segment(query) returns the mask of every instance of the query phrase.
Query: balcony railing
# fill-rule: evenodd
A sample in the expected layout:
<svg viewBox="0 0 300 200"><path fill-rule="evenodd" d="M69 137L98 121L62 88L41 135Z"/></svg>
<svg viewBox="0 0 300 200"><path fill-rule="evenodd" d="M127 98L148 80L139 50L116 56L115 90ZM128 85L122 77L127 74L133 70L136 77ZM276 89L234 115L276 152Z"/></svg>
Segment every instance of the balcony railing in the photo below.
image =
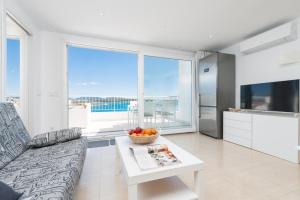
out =
<svg viewBox="0 0 300 200"><path fill-rule="evenodd" d="M137 109L137 98L135 97L80 97L78 98L70 98L69 101L69 105L70 109L73 107L82 106L86 106L87 104L91 105L91 112L124 112L128 111L130 107L134 107L134 105ZM178 97L176 96L156 97L150 96L152 97L145 97L145 101L155 101L174 100L178 103Z"/></svg>
<svg viewBox="0 0 300 200"><path fill-rule="evenodd" d="M69 98L69 127L82 127L85 134L86 133L94 133L127 130L135 127L139 125L141 119L139 119L138 101L136 97L82 97L78 98ZM144 121L143 123L144 127L154 127L164 129L178 127L190 127L190 119L184 109L180 110L179 99L175 96L155 97L151 96L152 97L146 96L144 103Z"/></svg>

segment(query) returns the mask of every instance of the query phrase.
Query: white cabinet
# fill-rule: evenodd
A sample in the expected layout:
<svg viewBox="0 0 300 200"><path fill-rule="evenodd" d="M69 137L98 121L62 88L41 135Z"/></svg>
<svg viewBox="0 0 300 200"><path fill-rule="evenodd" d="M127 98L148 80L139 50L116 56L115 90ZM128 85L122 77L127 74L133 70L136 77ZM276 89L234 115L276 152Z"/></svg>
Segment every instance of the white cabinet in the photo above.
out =
<svg viewBox="0 0 300 200"><path fill-rule="evenodd" d="M223 136L224 140L228 141L244 146L284 159L288 160L292 162L299 163L299 152L298 147L299 143L299 130L300 128L299 117L291 115L283 115L267 113L244 113L224 112L223 121Z"/></svg>
<svg viewBox="0 0 300 200"><path fill-rule="evenodd" d="M287 117L276 116L258 115L253 115L253 149L272 155L294 162L298 163L299 159L298 158L298 151L297 147L299 143L299 118Z"/></svg>
<svg viewBox="0 0 300 200"><path fill-rule="evenodd" d="M224 112L223 121L223 136L224 140L235 143L240 145L245 146L250 148L252 145L252 117L251 115L242 113Z"/></svg>

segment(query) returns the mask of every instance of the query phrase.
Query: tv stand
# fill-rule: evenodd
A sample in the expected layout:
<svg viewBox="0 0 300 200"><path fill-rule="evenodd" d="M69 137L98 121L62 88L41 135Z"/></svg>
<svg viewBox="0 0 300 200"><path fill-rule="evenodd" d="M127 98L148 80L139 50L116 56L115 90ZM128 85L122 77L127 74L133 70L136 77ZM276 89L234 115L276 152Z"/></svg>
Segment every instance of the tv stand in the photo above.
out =
<svg viewBox="0 0 300 200"><path fill-rule="evenodd" d="M291 113L287 112L271 111L267 111L253 110L249 110L246 109L242 110L238 113L242 113L257 114L268 115L279 116L294 117L300 117L300 113Z"/></svg>
<svg viewBox="0 0 300 200"><path fill-rule="evenodd" d="M251 111L247 110L242 112L233 112L225 111L223 119L223 136L224 140L231 142L265 153L284 159L288 160L295 163L299 163L299 139L300 119L299 114L284 113L276 112L269 112Z"/></svg>

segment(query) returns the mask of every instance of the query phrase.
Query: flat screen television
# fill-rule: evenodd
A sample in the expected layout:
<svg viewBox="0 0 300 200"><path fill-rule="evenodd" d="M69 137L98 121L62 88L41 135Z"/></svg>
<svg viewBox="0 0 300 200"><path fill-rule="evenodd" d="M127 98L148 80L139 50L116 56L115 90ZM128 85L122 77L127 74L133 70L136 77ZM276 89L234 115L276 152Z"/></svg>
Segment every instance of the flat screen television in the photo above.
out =
<svg viewBox="0 0 300 200"><path fill-rule="evenodd" d="M249 109L267 111L271 111L290 112L299 113L299 80L292 80L286 81L263 83L248 85L241 85L241 109Z"/></svg>

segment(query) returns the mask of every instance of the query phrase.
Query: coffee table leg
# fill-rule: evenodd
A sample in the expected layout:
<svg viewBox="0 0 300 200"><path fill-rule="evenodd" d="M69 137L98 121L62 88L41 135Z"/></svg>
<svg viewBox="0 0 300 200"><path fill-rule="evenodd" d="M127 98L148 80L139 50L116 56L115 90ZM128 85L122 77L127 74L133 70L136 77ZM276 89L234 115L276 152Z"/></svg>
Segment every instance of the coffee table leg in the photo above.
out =
<svg viewBox="0 0 300 200"><path fill-rule="evenodd" d="M128 185L128 200L138 200L138 195L137 186L136 184L134 185Z"/></svg>
<svg viewBox="0 0 300 200"><path fill-rule="evenodd" d="M198 200L202 200L204 199L204 195L203 191L204 193L203 184L203 178L201 174L201 171L195 171L194 174L194 191L198 196Z"/></svg>

